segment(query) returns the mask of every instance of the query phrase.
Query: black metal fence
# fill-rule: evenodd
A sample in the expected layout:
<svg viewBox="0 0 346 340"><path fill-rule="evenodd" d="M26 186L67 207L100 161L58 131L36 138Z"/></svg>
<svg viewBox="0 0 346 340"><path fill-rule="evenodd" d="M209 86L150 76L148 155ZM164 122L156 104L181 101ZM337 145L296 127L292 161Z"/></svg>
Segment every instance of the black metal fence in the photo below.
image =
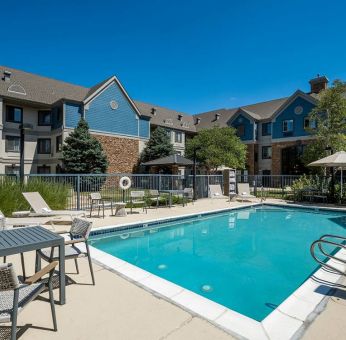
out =
<svg viewBox="0 0 346 340"><path fill-rule="evenodd" d="M91 192L101 192L102 198L116 201L129 201L131 190L183 190L185 188L193 187L193 176L149 174L107 174L73 175L59 174L41 175L31 174L25 176L25 181L31 181L39 178L47 182L61 183L69 188L68 204L67 209L87 209L89 206L89 196ZM223 175L196 175L196 188L197 198L208 198L208 192L209 184L219 184L223 187ZM129 190L124 190L119 186L120 179L125 176L131 178L131 189Z"/></svg>

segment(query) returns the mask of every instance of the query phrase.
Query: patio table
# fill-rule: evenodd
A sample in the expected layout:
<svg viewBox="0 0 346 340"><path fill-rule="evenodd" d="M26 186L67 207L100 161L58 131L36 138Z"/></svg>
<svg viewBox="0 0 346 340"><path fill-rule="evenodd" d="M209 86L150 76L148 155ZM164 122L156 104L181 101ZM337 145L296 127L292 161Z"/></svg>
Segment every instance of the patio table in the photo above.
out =
<svg viewBox="0 0 346 340"><path fill-rule="evenodd" d="M173 195L182 195L184 194L184 190L159 190L160 193L168 193L169 195L169 206L171 209L172 205L172 199ZM184 199L183 201L183 207L184 205Z"/></svg>
<svg viewBox="0 0 346 340"><path fill-rule="evenodd" d="M59 296L61 305L65 304L65 241L63 237L40 226L32 226L34 227L17 228L0 231L0 257L12 255L52 247L59 246Z"/></svg>

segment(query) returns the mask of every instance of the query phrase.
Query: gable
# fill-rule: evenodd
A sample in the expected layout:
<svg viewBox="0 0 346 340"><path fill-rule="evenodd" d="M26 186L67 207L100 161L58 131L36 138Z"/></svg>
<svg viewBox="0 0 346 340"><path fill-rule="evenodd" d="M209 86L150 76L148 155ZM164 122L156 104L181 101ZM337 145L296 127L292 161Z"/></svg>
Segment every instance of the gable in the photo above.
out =
<svg viewBox="0 0 346 340"><path fill-rule="evenodd" d="M240 138L241 140L246 141L253 140L254 138L254 121L247 116L246 114L242 113L239 110L239 113L235 115L228 121L227 125L233 127L237 129L239 126L243 125L244 127L244 133Z"/></svg>
<svg viewBox="0 0 346 340"><path fill-rule="evenodd" d="M309 134L304 128L304 120L315 106L312 102L307 100L298 94L285 108L280 111L272 122L273 126L272 131L272 138L280 138L293 137L308 136ZM284 120L293 120L293 132L288 134L283 132L282 126Z"/></svg>
<svg viewBox="0 0 346 340"><path fill-rule="evenodd" d="M137 111L127 96L122 90L117 82L113 81L86 104L84 108L84 112L85 118L88 122L91 130L129 136L140 136L142 133L144 138L148 138L147 132L149 129L149 120L143 118L139 116ZM139 120L144 120L140 122Z"/></svg>

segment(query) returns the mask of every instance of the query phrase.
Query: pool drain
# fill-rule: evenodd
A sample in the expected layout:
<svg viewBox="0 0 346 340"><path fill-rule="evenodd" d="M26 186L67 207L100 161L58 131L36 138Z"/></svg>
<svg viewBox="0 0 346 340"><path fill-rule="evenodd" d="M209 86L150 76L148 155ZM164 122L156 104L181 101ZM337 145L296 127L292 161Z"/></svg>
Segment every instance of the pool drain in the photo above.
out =
<svg viewBox="0 0 346 340"><path fill-rule="evenodd" d="M163 270L167 268L167 265L163 264L159 264L161 265L158 265L158 269Z"/></svg>
<svg viewBox="0 0 346 340"><path fill-rule="evenodd" d="M213 289L211 285L203 285L201 289L205 292L209 292L213 291Z"/></svg>

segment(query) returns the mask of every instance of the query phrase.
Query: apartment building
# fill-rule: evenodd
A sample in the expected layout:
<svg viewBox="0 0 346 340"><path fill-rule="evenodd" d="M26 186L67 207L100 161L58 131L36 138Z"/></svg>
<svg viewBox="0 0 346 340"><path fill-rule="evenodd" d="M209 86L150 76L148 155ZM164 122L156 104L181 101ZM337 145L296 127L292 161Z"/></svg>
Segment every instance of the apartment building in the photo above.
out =
<svg viewBox="0 0 346 340"><path fill-rule="evenodd" d="M316 122L310 121L308 116L311 111L317 104L320 91L327 88L328 82L327 77L319 77L310 80L310 91L306 93L300 90L295 91L291 96L254 104L232 109L221 109L199 114L194 117L198 120L197 129L197 133L201 129L210 127L214 125L223 126L231 126L235 128L239 137L247 146L248 151L247 158L247 170L249 174L277 175L284 174L302 174L305 170L300 158L303 152L304 148L313 138L307 129L316 128Z"/></svg>
<svg viewBox="0 0 346 340"><path fill-rule="evenodd" d="M62 171L61 152L64 139L75 127L82 116L89 122L90 132L101 142L110 163L108 172L132 172L138 162L139 155L153 130L159 126L164 127L170 137L176 153L184 155L186 140L192 137L202 129L214 126L233 126L240 138L248 147L247 163L248 174L299 174L305 170L299 159L305 145L313 139L306 128L314 128L315 123L309 121L308 116L317 103L320 91L327 88L328 78L319 76L310 81L310 91L306 93L299 89L290 96L231 109L220 109L195 115L191 115L155 105L132 100L118 79L114 76L110 77L90 88L63 82L7 67L0 66L0 174L9 174L18 173L21 137L24 142L25 150L24 155L25 173L58 173Z"/></svg>

